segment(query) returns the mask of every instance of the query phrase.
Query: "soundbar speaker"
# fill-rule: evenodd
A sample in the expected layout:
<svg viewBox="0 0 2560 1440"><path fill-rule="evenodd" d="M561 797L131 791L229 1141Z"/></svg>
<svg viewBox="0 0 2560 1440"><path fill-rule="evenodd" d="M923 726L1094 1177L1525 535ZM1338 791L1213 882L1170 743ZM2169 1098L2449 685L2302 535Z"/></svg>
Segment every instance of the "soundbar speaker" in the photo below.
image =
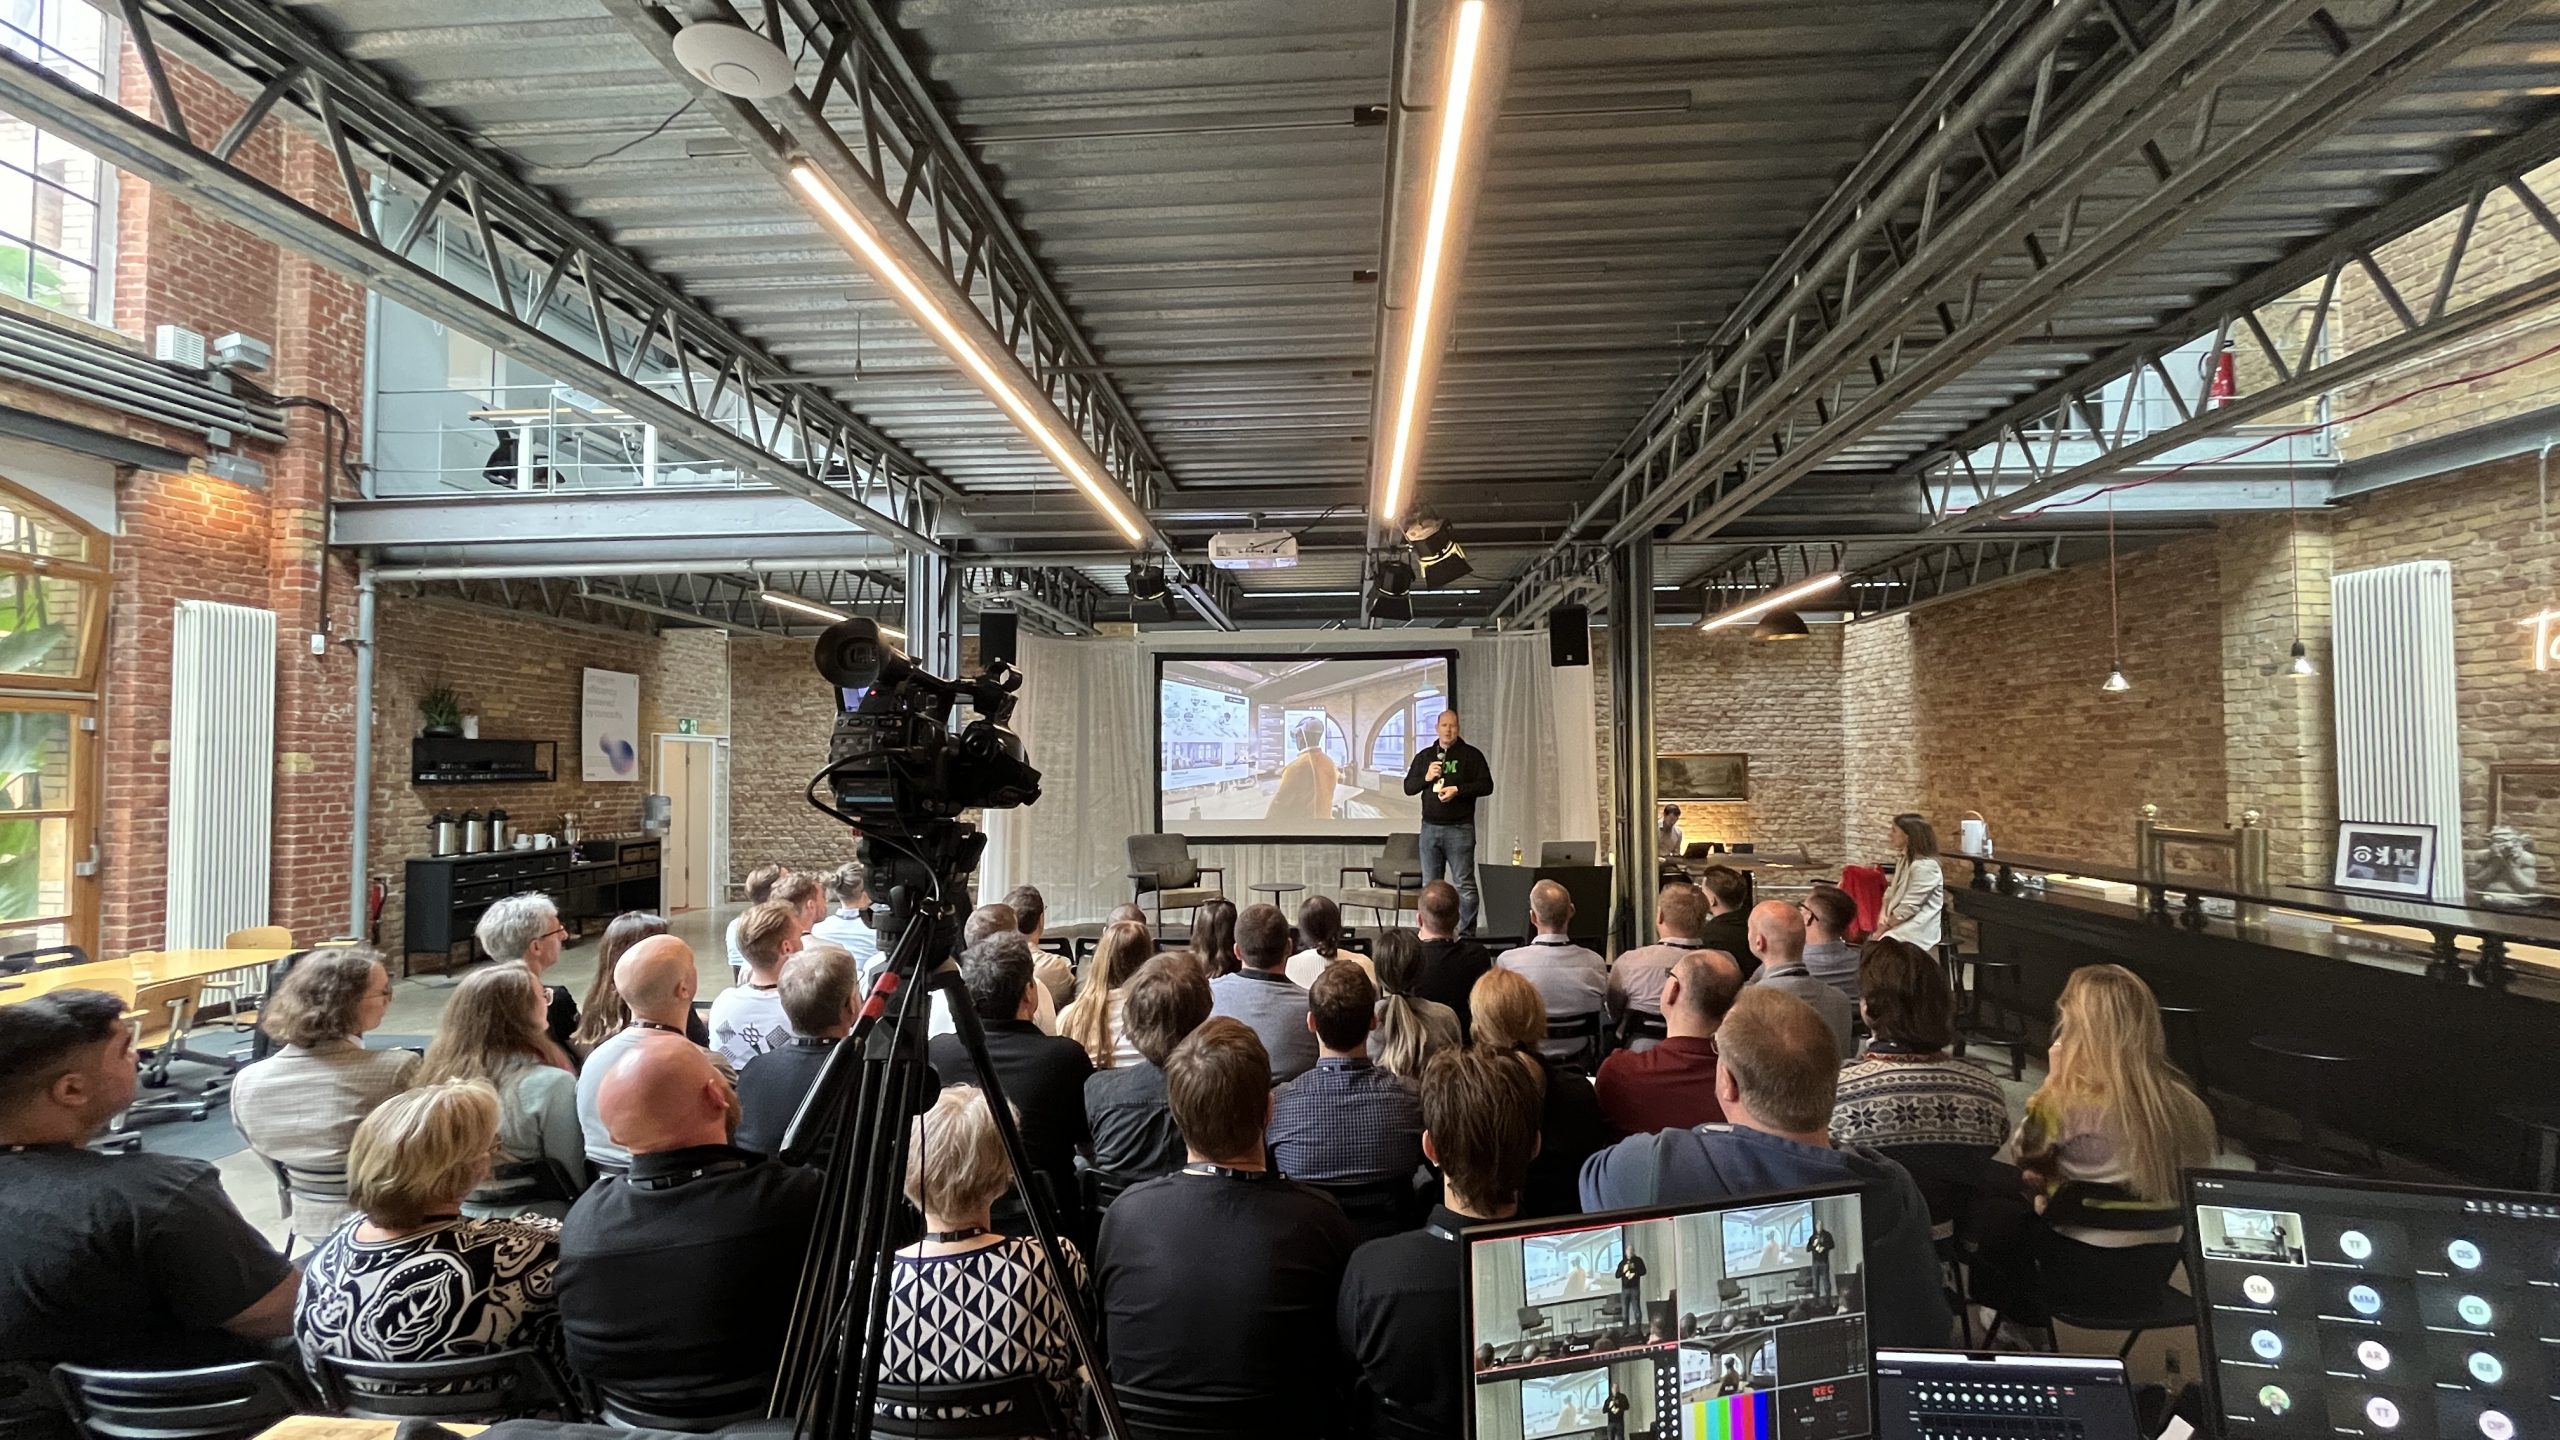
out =
<svg viewBox="0 0 2560 1440"><path fill-rule="evenodd" d="M1550 661L1553 667L1588 667L1591 662L1587 607L1577 604L1556 606L1549 614Z"/></svg>
<svg viewBox="0 0 2560 1440"><path fill-rule="evenodd" d="M982 668L1001 663L1019 666L1019 615L1014 612L982 610L978 616L979 636L979 663Z"/></svg>

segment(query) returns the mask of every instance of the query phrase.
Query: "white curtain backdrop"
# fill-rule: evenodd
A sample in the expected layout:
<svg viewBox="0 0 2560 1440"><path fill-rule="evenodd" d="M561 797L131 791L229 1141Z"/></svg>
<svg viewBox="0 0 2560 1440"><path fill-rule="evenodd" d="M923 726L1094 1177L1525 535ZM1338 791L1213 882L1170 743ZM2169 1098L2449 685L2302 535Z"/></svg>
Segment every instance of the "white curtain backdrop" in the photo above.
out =
<svg viewBox="0 0 2560 1440"><path fill-rule="evenodd" d="M1025 634L1016 728L1045 777L1039 805L985 816L990 841L979 884L980 898L994 898L1017 883L1038 885L1057 924L1095 921L1127 897L1125 837L1154 828L1154 651L1345 655L1367 650L1453 649L1457 652L1456 697L1466 734L1487 756L1497 787L1479 812L1479 861L1503 863L1516 843L1534 856L1542 839L1599 839L1592 670L1550 668L1544 636L1482 637L1438 631L1398 631L1367 637L1320 631L1063 640ZM1225 865L1225 891L1240 905L1254 901L1253 883L1297 883L1324 894L1340 887L1339 867L1372 862L1372 845L1261 844L1193 846L1202 865ZM1419 828L1419 805L1396 829Z"/></svg>

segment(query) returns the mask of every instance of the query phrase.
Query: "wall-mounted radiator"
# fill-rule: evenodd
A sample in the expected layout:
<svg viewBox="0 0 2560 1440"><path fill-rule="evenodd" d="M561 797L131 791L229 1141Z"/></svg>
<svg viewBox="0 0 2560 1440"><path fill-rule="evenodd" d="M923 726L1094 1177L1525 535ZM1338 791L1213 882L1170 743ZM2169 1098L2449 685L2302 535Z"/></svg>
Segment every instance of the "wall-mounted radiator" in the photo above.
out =
<svg viewBox="0 0 2560 1440"><path fill-rule="evenodd" d="M2340 818L2351 821L2433 825L2436 829L2435 900L2461 904L2465 892L2451 570L2447 561L2422 561L2333 575L2333 658Z"/></svg>
<svg viewBox="0 0 2560 1440"><path fill-rule="evenodd" d="M170 721L166 948L219 948L230 931L269 923L275 748L277 618L272 611L203 601L180 601L176 615Z"/></svg>

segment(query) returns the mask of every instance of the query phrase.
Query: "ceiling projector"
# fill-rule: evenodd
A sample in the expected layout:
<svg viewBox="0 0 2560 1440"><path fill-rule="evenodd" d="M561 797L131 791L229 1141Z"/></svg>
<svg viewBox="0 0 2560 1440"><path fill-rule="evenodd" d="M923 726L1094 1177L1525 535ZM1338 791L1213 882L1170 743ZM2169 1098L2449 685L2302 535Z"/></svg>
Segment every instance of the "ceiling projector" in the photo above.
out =
<svg viewBox="0 0 2560 1440"><path fill-rule="evenodd" d="M1208 547L1209 562L1215 568L1229 570L1263 570L1295 567L1298 563L1298 537L1292 532L1256 530L1215 534L1210 539Z"/></svg>

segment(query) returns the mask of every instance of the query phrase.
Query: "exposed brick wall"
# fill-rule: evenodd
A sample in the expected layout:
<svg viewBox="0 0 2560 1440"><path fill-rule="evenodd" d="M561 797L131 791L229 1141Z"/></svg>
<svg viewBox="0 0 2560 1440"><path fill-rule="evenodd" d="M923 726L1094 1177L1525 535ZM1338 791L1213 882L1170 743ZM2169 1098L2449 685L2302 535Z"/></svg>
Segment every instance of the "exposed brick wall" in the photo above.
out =
<svg viewBox="0 0 2560 1440"><path fill-rule="evenodd" d="M809 640L732 636L729 643L732 729L729 862L731 884L742 884L746 873L760 864L777 861L794 869L827 869L853 857L854 836L846 827L812 807L802 794L808 778L824 765L837 708L833 695L812 665L813 645Z"/></svg>
<svg viewBox="0 0 2560 1440"><path fill-rule="evenodd" d="M2270 879L2302 883L2325 880L2335 831L2334 745L2329 683L2328 516L2316 513L2303 516L2297 528L2282 514L2232 520L2218 532L2227 787L2235 824L2247 810L2258 810L2268 831ZM2298 633L2320 674L2297 678L2291 670L2290 646Z"/></svg>
<svg viewBox="0 0 2560 1440"><path fill-rule="evenodd" d="M1841 702L1843 786L1842 837L1838 853L1845 864L1883 858L1886 831L1893 817L1923 803L1918 727L1912 700L1913 672L1911 618L1895 615L1844 627L1841 652Z"/></svg>
<svg viewBox="0 0 2560 1440"><path fill-rule="evenodd" d="M693 719L698 734L727 735L731 728L731 707L728 632L707 628L669 628L660 635L659 671L655 687L644 676L643 701L645 709L655 702L656 719L649 725L650 733L675 733L680 719Z"/></svg>

